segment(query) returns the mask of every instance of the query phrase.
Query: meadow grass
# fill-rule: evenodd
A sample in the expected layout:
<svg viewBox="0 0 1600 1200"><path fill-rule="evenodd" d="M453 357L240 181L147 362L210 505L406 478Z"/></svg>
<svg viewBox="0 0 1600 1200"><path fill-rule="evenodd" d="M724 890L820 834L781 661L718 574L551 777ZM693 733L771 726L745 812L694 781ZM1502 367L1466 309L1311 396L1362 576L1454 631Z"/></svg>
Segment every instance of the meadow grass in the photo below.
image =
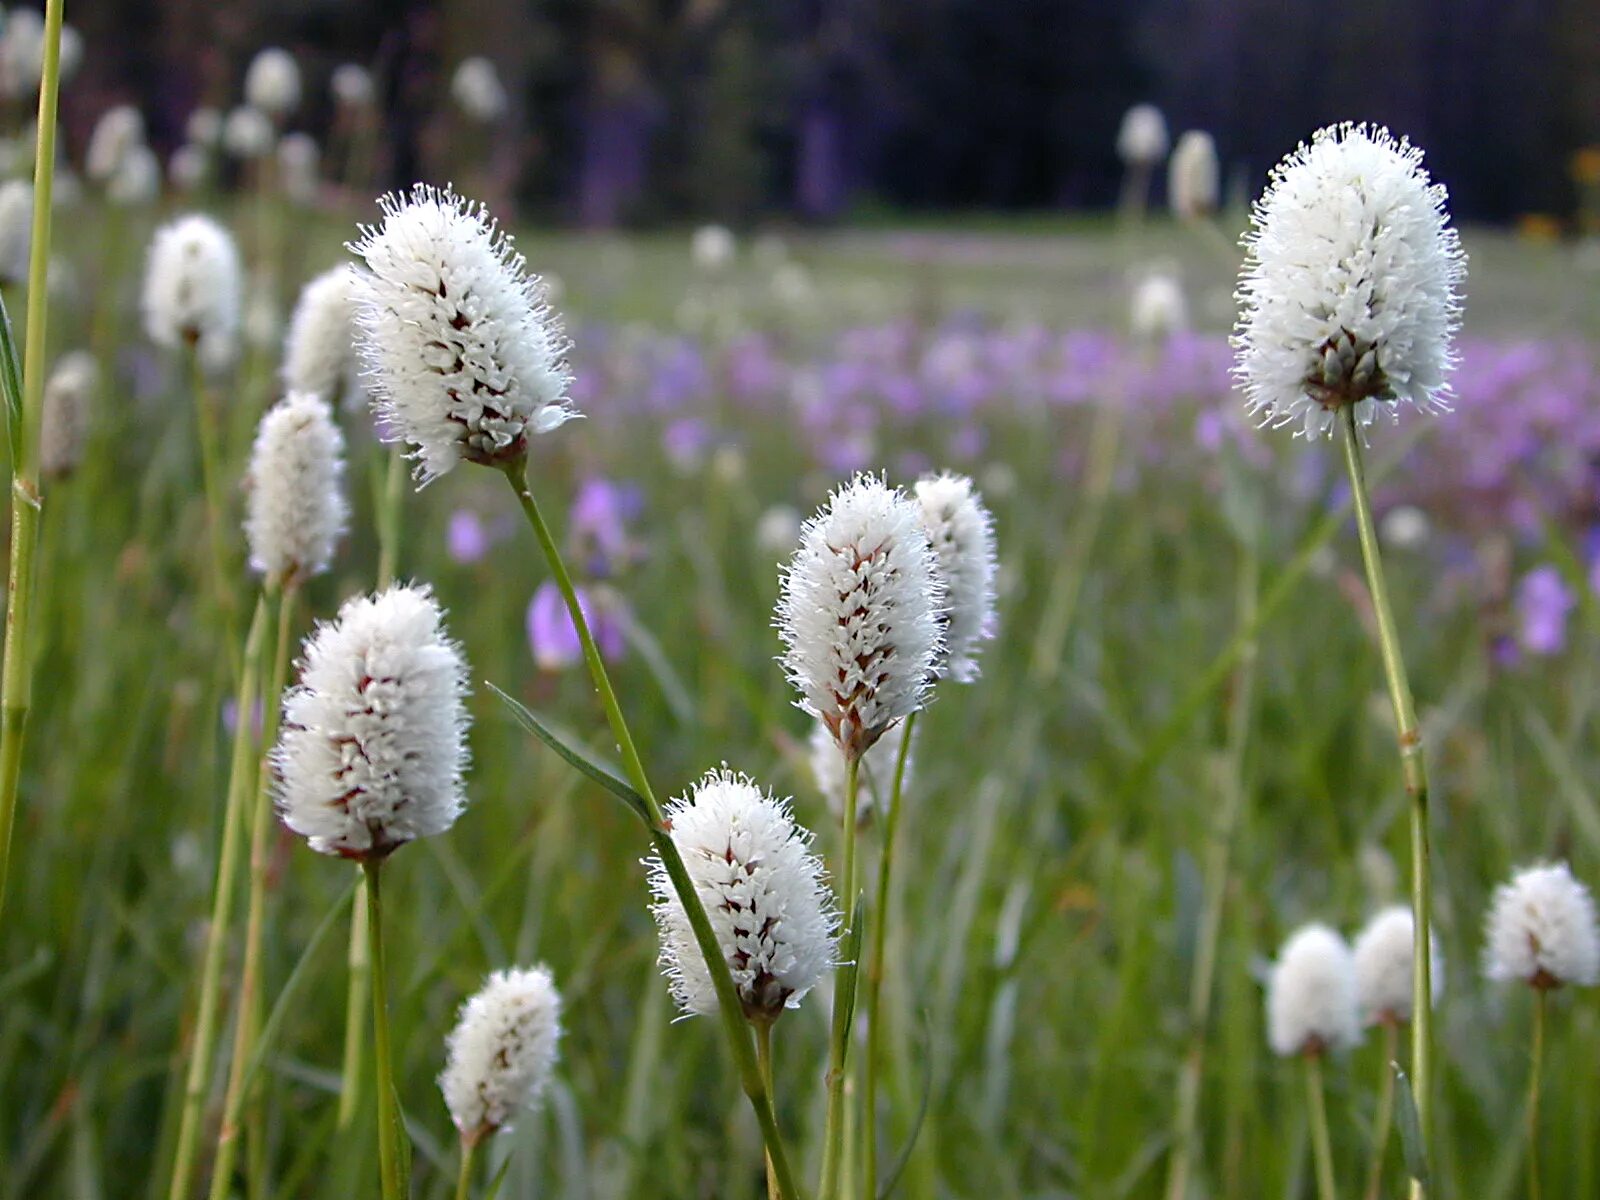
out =
<svg viewBox="0 0 1600 1200"><path fill-rule="evenodd" d="M1264 1044L1260 980L1285 931L1313 916L1348 929L1405 891L1406 817L1353 528L1335 527L1329 550L1261 623L1239 761L1230 763L1230 671L1182 724L1171 724L1240 626L1242 570L1264 596L1325 523L1322 505L1292 498L1297 459L1337 450L1275 440L1266 471L1220 457L1218 489L1183 471L1127 471L1106 498L1054 671L1033 669L1034 638L1061 556L1077 537L1090 408L989 418L986 460L1010 465L1015 488L989 492L1003 565L999 632L975 687L945 690L922 717L916 775L901 818L883 981L886 1173L922 1113L902 1195L1009 1197L1160 1195L1188 1028L1189 993L1210 837L1236 771L1243 799L1227 868L1191 1195L1310 1195L1312 1164L1299 1064L1274 1060ZM107 372L87 466L47 496L40 566L41 638L0 969L0 1196L160 1196L172 1152L232 739L219 716L233 680L207 599L211 557L187 377L143 343L131 314L138 253L105 256L70 230L105 225L91 209L58 221L60 250L78 276L49 321L52 346L70 350L102 328ZM452 1195L456 1140L434 1082L456 1008L491 968L544 960L565 994L562 1064L547 1108L481 1152L489 1171L513 1156L501 1196L745 1197L763 1193L761 1142L715 1020L672 1022L640 863L649 843L633 817L520 729L489 683L553 719L603 759L616 754L583 671L538 672L528 652L523 611L547 570L492 473L461 470L402 500L397 576L432 583L474 672L468 811L453 830L397 854L383 874L395 1074L414 1148L414 1195ZM1429 545L1387 560L1428 749L1434 790L1435 916L1447 981L1437 1020L1436 1193L1485 1200L1518 1195L1530 996L1478 980L1481 912L1510 866L1541 856L1570 856L1580 879L1600 875L1594 671L1600 611L1586 598L1564 655L1498 671L1472 598L1439 589L1439 554ZM790 429L731 403L713 379L700 404L742 452L716 470L675 473L650 422L583 422L537 442L528 476L561 536L566 498L593 473L640 486L642 560L617 582L646 641L610 669L663 799L723 760L788 795L835 862L839 835L805 767L806 718L792 707L771 622L779 557L756 546L757 518L777 502L810 511L834 479L797 453ZM1184 264L1199 324L1226 329L1233 267L1213 246L1160 224L1140 236L1072 225L793 236L818 298L802 321L737 301L761 283L744 263L728 279L738 319L801 348L844 322L979 312L1056 326L1121 324L1128 262L1158 253ZM274 829L263 951L265 1158L274 1196L367 1196L377 1167L370 1086L349 1129L336 1129L347 981L345 924L353 879ZM535 269L560 276L571 329L678 322L696 279L681 235L598 238L530 231L519 243ZM1469 334L1600 337L1594 278L1571 271L1560 249L1470 232ZM1591 994L1560 992L1551 1005L1543 1095L1546 1194L1600 1195L1600 1102L1592 1085L1600 1018ZM813 1002L787 1017L776 1045L779 1119L803 1177L814 1180L822 1149L828 1005ZM324 617L376 578L383 450L352 434L353 532L332 573L307 584L302 610ZM1382 1063L1377 1033L1325 1067L1333 1159L1346 1192L1365 1176ZM237 479L257 416L277 393L270 347L218 390L224 471ZM322 215L295 229L306 274L338 261L355 217ZM466 506L506 534L475 564L446 554L446 522ZM908 450L941 462L946 432L930 421L903 427L885 462ZM1578 536L1554 512L1529 561L1576 556ZM1120 441L1124 460L1145 454L1149 434L1135 412ZM876 879L877 831L863 836L858 874ZM221 1099L232 1028L224 1030L211 1091ZM224 526L236 539L241 504L229 489ZM1376 445L1369 466L1381 475L1393 449Z"/></svg>

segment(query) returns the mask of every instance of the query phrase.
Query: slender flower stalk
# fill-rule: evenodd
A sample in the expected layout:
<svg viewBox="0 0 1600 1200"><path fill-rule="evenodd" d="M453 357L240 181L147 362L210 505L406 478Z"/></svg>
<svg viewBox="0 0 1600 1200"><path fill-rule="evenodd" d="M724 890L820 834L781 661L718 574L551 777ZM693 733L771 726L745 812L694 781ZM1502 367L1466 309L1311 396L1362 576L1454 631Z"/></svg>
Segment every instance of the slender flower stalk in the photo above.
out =
<svg viewBox="0 0 1600 1200"><path fill-rule="evenodd" d="M1322 1069L1322 1054L1308 1053L1302 1056L1304 1066L1314 1163L1319 1200L1336 1200L1335 1179L1326 1108Z"/></svg>
<svg viewBox="0 0 1600 1200"><path fill-rule="evenodd" d="M46 0L42 71L40 78L23 371L23 389L19 444L14 447L11 531L3 662L0 666L0 912L4 904L27 721L31 703L35 563L42 504L39 482L38 450L46 376L47 280L50 253L63 0Z"/></svg>
<svg viewBox="0 0 1600 1200"><path fill-rule="evenodd" d="M270 607L264 594L257 604L245 646L237 693L231 766L215 880L213 902L201 967L196 1020L184 1086L183 1101L168 1200L185 1200L190 1194L200 1141L200 1130L211 1066L224 951L229 942L240 839L257 760L250 713L258 691L259 672Z"/></svg>
<svg viewBox="0 0 1600 1200"><path fill-rule="evenodd" d="M819 1200L833 1200L841 1188L847 1122L846 1089L850 1045L853 1033L851 1017L854 1007L854 997L848 993L857 979L853 965L842 972L836 982L831 1024L824 1145L819 1188ZM858 826L857 815L860 757L851 757L846 760L845 798L842 819L843 840L840 895L844 900L852 932L860 909L855 873L855 855Z"/></svg>
<svg viewBox="0 0 1600 1200"><path fill-rule="evenodd" d="M1382 1050L1380 1065L1379 1097L1374 1120L1374 1143L1364 1200L1379 1200L1382 1189L1383 1170L1393 1125L1395 1092L1395 1071L1399 1041L1399 1023L1390 1019L1381 1022Z"/></svg>
<svg viewBox="0 0 1600 1200"><path fill-rule="evenodd" d="M1532 1024L1529 1077L1526 1107L1526 1138L1527 1146L1525 1157L1529 1200L1539 1200L1541 1194L1539 1162L1539 1135L1542 1067L1544 1051L1548 988L1534 988L1534 1008Z"/></svg>
<svg viewBox="0 0 1600 1200"><path fill-rule="evenodd" d="M394 1080L387 993L387 979L383 945L380 876L383 858L368 858L361 863L365 874L370 962L372 966L372 1005L375 1067L374 1084L378 1105L378 1131L381 1187L384 1200L404 1200L400 1160L400 1139L403 1129Z"/></svg>

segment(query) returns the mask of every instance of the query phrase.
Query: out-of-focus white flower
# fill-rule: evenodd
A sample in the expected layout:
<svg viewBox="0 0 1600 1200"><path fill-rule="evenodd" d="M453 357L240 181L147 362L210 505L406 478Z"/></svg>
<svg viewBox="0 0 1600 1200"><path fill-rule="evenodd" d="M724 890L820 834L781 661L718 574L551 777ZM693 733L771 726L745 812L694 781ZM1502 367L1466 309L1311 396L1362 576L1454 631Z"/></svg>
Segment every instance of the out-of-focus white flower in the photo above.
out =
<svg viewBox="0 0 1600 1200"><path fill-rule="evenodd" d="M1411 1020L1413 1008L1414 921L1411 910L1402 904L1380 910L1367 924L1355 941L1353 955L1358 1005L1365 1024L1384 1022L1402 1023ZM1430 937L1430 981L1432 1001L1436 1005L1442 992L1444 969L1436 938Z"/></svg>
<svg viewBox="0 0 1600 1200"><path fill-rule="evenodd" d="M790 307L800 307L810 302L814 295L814 289L810 275L800 263L784 262L775 269L772 276L772 289L774 298L781 304Z"/></svg>
<svg viewBox="0 0 1600 1200"><path fill-rule="evenodd" d="M1160 161L1167 153L1169 145L1169 135L1165 118L1159 109L1147 102L1132 106L1126 111L1120 125L1116 143L1118 155L1125 163L1131 165L1152 166Z"/></svg>
<svg viewBox="0 0 1600 1200"><path fill-rule="evenodd" d="M74 77L82 63L84 55L84 42L82 36L76 28L67 24L63 24L60 32L59 55L60 82L65 83Z"/></svg>
<svg viewBox="0 0 1600 1200"><path fill-rule="evenodd" d="M282 334L282 322L277 296L271 279L258 273L250 281L246 296L242 320L242 328L245 344L258 350L276 350Z"/></svg>
<svg viewBox="0 0 1600 1200"><path fill-rule="evenodd" d="M312 392L331 400L342 395L346 404L366 395L358 376L353 305L356 269L346 263L313 278L303 287L292 314L284 346L282 376L287 389Z"/></svg>
<svg viewBox="0 0 1600 1200"><path fill-rule="evenodd" d="M280 184L285 195L292 203L302 207L310 207L317 201L320 182L319 172L320 154L316 141L309 133L295 132L286 134L278 143L278 162L280 174Z"/></svg>
<svg viewBox="0 0 1600 1200"><path fill-rule="evenodd" d="M466 1002L446 1043L446 1065L438 1081L448 1109L464 1143L472 1146L496 1131L509 1128L518 1112L535 1109L551 1079L559 1050L561 999L548 969L538 965L531 969L498 971L489 976L482 989Z"/></svg>
<svg viewBox="0 0 1600 1200"><path fill-rule="evenodd" d="M155 154L147 145L139 144L128 150L106 188L106 196L111 203L129 207L139 207L152 204L160 197L161 167Z"/></svg>
<svg viewBox="0 0 1600 1200"><path fill-rule="evenodd" d="M722 225L710 224L696 229L691 240L691 259L696 268L708 272L716 272L727 268L735 259L737 248L736 239L731 231Z"/></svg>
<svg viewBox="0 0 1600 1200"><path fill-rule="evenodd" d="M0 183L0 283L17 284L28 280L34 193L32 184L25 180L13 179Z"/></svg>
<svg viewBox="0 0 1600 1200"><path fill-rule="evenodd" d="M419 477L426 483L462 460L495 466L524 456L530 437L553 430L578 414L568 402L567 343L559 321L546 304L540 279L527 273L524 261L484 209L450 192L419 185L408 194L384 197L382 225L366 229L350 249L364 259L370 273L360 277L354 292L360 348L381 417L416 450Z"/></svg>
<svg viewBox="0 0 1600 1200"><path fill-rule="evenodd" d="M301 85L299 68L292 54L282 48L270 47L258 52L247 69L244 84L244 95L248 104L263 112L280 118L292 112L299 104Z"/></svg>
<svg viewBox="0 0 1600 1200"><path fill-rule="evenodd" d="M802 526L802 516L792 505L778 504L770 507L761 514L757 522L755 540L758 549L767 555L780 556L790 554L799 538Z"/></svg>
<svg viewBox="0 0 1600 1200"><path fill-rule="evenodd" d="M168 165L168 177L174 189L190 194L203 186L209 173L209 155L203 147L194 143L187 143L173 152Z"/></svg>
<svg viewBox="0 0 1600 1200"><path fill-rule="evenodd" d="M1267 992L1269 1043L1277 1055L1320 1054L1354 1045L1360 1038L1354 962L1349 948L1337 932L1322 924L1309 924L1298 929L1284 945L1270 975Z"/></svg>
<svg viewBox="0 0 1600 1200"><path fill-rule="evenodd" d="M231 157L246 161L260 159L271 153L276 139L276 134L271 118L262 110L251 105L240 105L231 110L225 118L222 134L222 146Z"/></svg>
<svg viewBox="0 0 1600 1200"><path fill-rule="evenodd" d="M201 106L192 110L186 122L186 138L190 143L208 149L215 149L222 140L224 125L224 116L218 109L207 106Z"/></svg>
<svg viewBox="0 0 1600 1200"><path fill-rule="evenodd" d="M1379 533L1384 543L1398 549L1413 549L1425 543L1430 535L1431 525L1425 512L1413 505L1399 505L1386 512L1379 524Z"/></svg>
<svg viewBox="0 0 1600 1200"><path fill-rule="evenodd" d="M724 769L703 776L688 795L667 806L671 835L721 945L746 1017L767 1022L798 1004L833 964L838 920L819 859L809 850L811 835L792 820L788 801L775 799L747 778ZM648 860L655 915L661 933L661 956L675 999L686 1013L710 1015L719 1009L714 985L686 913L661 859Z"/></svg>
<svg viewBox="0 0 1600 1200"><path fill-rule="evenodd" d="M1188 307L1181 281L1174 275L1165 271L1152 271L1139 279L1135 286L1130 307L1130 327L1135 339L1148 344L1159 344L1174 335L1186 331L1189 325Z"/></svg>
<svg viewBox="0 0 1600 1200"><path fill-rule="evenodd" d="M371 73L363 66L347 62L336 67L331 76L330 89L337 103L348 108L367 108L373 103L375 92Z"/></svg>
<svg viewBox="0 0 1600 1200"><path fill-rule="evenodd" d="M1168 167L1168 199L1175 215L1186 220L1204 216L1216 211L1220 195L1220 173L1217 152L1211 135L1201 130L1190 130L1181 135L1173 151Z"/></svg>
<svg viewBox="0 0 1600 1200"><path fill-rule="evenodd" d="M1466 268L1457 233L1447 223L1445 188L1428 180L1420 149L1380 128L1346 124L1322 129L1275 168L1269 186L1252 211L1238 293L1240 315L1235 334L1236 372L1251 412L1272 427L1295 423L1308 438L1330 432L1340 411L1352 404L1362 425L1371 424L1383 404L1394 417L1403 402L1426 412L1444 408L1447 376L1455 361L1451 342L1460 320L1459 288Z"/></svg>
<svg viewBox="0 0 1600 1200"><path fill-rule="evenodd" d="M992 518L969 478L949 471L920 478L913 491L946 588L947 604L943 654L939 668L956 682L969 683L979 677L977 658L982 642L995 634L995 581L997 566Z"/></svg>
<svg viewBox="0 0 1600 1200"><path fill-rule="evenodd" d="M98 384L98 370L94 356L86 350L68 352L58 360L46 384L40 435L40 466L42 474L49 479L62 479L73 473L81 463L87 441L92 400Z"/></svg>
<svg viewBox="0 0 1600 1200"><path fill-rule="evenodd" d="M880 812L886 813L891 803L894 779L902 740L900 736L882 737L863 755L858 766L857 823L863 826L875 819ZM809 742L809 761L814 780L834 817L842 819L846 808L847 766L831 734L822 722L814 722ZM902 785L903 794L910 790L915 764L915 745L918 738L914 733Z"/></svg>
<svg viewBox="0 0 1600 1200"><path fill-rule="evenodd" d="M319 395L292 391L262 417L252 451L247 478L248 500L245 527L251 566L272 587L310 578L327 571L336 545L344 531L349 511L342 491L344 439L328 405Z"/></svg>
<svg viewBox="0 0 1600 1200"><path fill-rule="evenodd" d="M0 90L8 99L25 100L37 93L41 80L45 33L44 21L39 12L30 8L14 7L4 11L4 24L0 29Z"/></svg>
<svg viewBox="0 0 1600 1200"><path fill-rule="evenodd" d="M231 234L212 218L191 213L157 229L152 241L143 284L142 307L147 334L156 344L170 349L195 346L203 362L216 369L230 364L237 353L242 297L242 281L239 254Z"/></svg>
<svg viewBox="0 0 1600 1200"><path fill-rule="evenodd" d="M84 165L85 174L93 182L104 185L110 181L121 167L124 157L134 148L144 145L144 122L140 111L131 105L118 105L104 112L96 122L87 147Z"/></svg>
<svg viewBox="0 0 1600 1200"><path fill-rule="evenodd" d="M846 757L859 757L891 727L923 705L942 648L941 629L946 609L946 589L917 503L873 476L861 475L835 491L827 504L802 529L800 545L783 575L776 622L785 648L783 662L804 710L825 723Z"/></svg>
<svg viewBox="0 0 1600 1200"><path fill-rule="evenodd" d="M335 621L320 624L303 647L299 683L283 699L283 729L273 755L277 808L285 824L321 853L356 859L382 858L410 840L445 832L463 810L462 782L466 761L466 666L458 646L446 635L441 611L427 588L397 585L375 595L355 597L343 604Z"/></svg>
<svg viewBox="0 0 1600 1200"><path fill-rule="evenodd" d="M453 75L451 87L452 97L464 113L475 121L486 124L500 118L508 108L508 98L493 61L481 56L473 56L461 61Z"/></svg>
<svg viewBox="0 0 1600 1200"><path fill-rule="evenodd" d="M1586 886L1574 878L1566 862L1531 866L1517 872L1495 892L1487 920L1484 971L1491 980L1524 982L1546 990L1566 984L1592 987L1600 978L1600 936L1593 897Z"/></svg>

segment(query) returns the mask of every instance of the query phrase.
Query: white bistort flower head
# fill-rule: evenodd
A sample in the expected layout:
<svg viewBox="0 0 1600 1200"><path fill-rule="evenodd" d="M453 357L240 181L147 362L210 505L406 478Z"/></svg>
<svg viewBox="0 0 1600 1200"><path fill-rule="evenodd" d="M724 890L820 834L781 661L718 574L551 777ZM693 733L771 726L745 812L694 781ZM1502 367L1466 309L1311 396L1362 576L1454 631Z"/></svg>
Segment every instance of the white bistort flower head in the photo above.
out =
<svg viewBox="0 0 1600 1200"><path fill-rule="evenodd" d="M28 278L34 193L31 182L19 178L0 183L0 282L11 284L23 283Z"/></svg>
<svg viewBox="0 0 1600 1200"><path fill-rule="evenodd" d="M346 62L336 67L330 78L330 90L335 100L339 105L349 108L367 108L373 103L375 92L374 82L370 71L358 64Z"/></svg>
<svg viewBox="0 0 1600 1200"><path fill-rule="evenodd" d="M191 213L159 228L152 239L143 286L142 307L147 335L157 344L166 348L195 347L206 365L218 368L232 362L237 350L242 302L242 278L239 254L232 235L211 217Z"/></svg>
<svg viewBox="0 0 1600 1200"><path fill-rule="evenodd" d="M473 56L461 61L452 77L451 90L453 98L465 114L475 121L486 124L502 117L508 106L508 99L493 61L481 56Z"/></svg>
<svg viewBox="0 0 1600 1200"><path fill-rule="evenodd" d="M1299 928L1285 943L1271 972L1267 990L1269 1043L1277 1055L1319 1054L1353 1045L1360 1039L1354 963L1349 949L1337 932L1316 922Z"/></svg>
<svg viewBox="0 0 1600 1200"><path fill-rule="evenodd" d="M276 132L271 119L265 112L251 104L234 107L226 116L222 131L222 146L231 157L247 161L259 159L271 153L276 139Z"/></svg>
<svg viewBox="0 0 1600 1200"><path fill-rule="evenodd" d="M162 173L159 159L149 147L141 143L129 148L106 188L106 196L111 203L127 207L141 207L155 203L160 195Z"/></svg>
<svg viewBox="0 0 1600 1200"><path fill-rule="evenodd" d="M244 84L244 93L247 103L272 116L282 117L293 111L299 103L301 87L299 68L292 54L282 48L270 47L258 52L247 69Z"/></svg>
<svg viewBox="0 0 1600 1200"><path fill-rule="evenodd" d="M144 123L140 110L130 105L118 105L104 112L97 121L92 131L85 155L84 171L90 180L102 184L109 183L121 166L124 157L132 148L144 145Z"/></svg>
<svg viewBox="0 0 1600 1200"><path fill-rule="evenodd" d="M426 587L395 585L380 593L347 600L333 621L320 624L304 645L298 684L284 696L282 733L273 754L277 808L285 824L321 853L362 860L383 857L410 840L444 832L454 823L463 808L462 781L467 758L466 665L458 646L446 635L441 611Z"/></svg>
<svg viewBox="0 0 1600 1200"><path fill-rule="evenodd" d="M939 660L939 671L959 683L973 682L980 672L976 659L983 641L995 635L995 582L997 566L992 518L969 477L948 472L925 476L916 483L913 493L921 508L923 523L935 554L938 571L945 584L947 604L943 654Z"/></svg>
<svg viewBox="0 0 1600 1200"><path fill-rule="evenodd" d="M174 151L168 162L168 179L175 190L185 193L191 193L199 189L205 182L210 168L208 152L199 144L187 143Z"/></svg>
<svg viewBox="0 0 1600 1200"><path fill-rule="evenodd" d="M788 800L779 800L726 767L703 776L686 797L672 801L667 810L671 833L725 955L745 1015L752 1020L772 1021L786 1008L794 1008L833 964L838 917L825 881L822 861L809 850L811 835L793 821ZM708 1015L719 1009L714 986L687 915L659 856L647 860L654 899L652 908L661 936L661 959L677 1002L686 1013Z"/></svg>
<svg viewBox="0 0 1600 1200"><path fill-rule="evenodd" d="M189 142L206 149L213 149L218 146L222 138L224 126L224 116L218 109L208 106L200 106L191 111L185 125L186 137Z"/></svg>
<svg viewBox="0 0 1600 1200"><path fill-rule="evenodd" d="M336 545L345 530L348 511L342 489L344 440L327 402L311 392L291 392L262 417L252 451L247 478L248 500L245 527L252 568L275 587L326 572Z"/></svg>
<svg viewBox="0 0 1600 1200"><path fill-rule="evenodd" d="M823 721L847 758L858 758L891 727L922 706L943 650L941 632L946 610L946 588L917 503L865 473L835 491L826 505L802 527L800 546L783 572L776 622L785 650L782 660L804 710Z"/></svg>
<svg viewBox="0 0 1600 1200"><path fill-rule="evenodd" d="M0 28L0 93L13 100L25 100L37 92L41 80L45 35L44 21L38 10L17 6L5 10L3 24Z"/></svg>
<svg viewBox="0 0 1600 1200"><path fill-rule="evenodd" d="M718 224L709 224L696 229L691 240L691 258L695 267L706 272L716 272L726 269L733 261L737 252L737 244L734 234L725 226Z"/></svg>
<svg viewBox="0 0 1600 1200"><path fill-rule="evenodd" d="M320 150L314 137L305 132L294 132L285 135L279 142L277 148L280 186L286 197L293 203L302 207L309 207L316 201L320 184L319 166L320 162Z"/></svg>
<svg viewBox="0 0 1600 1200"><path fill-rule="evenodd" d="M1215 144L1210 134L1199 130L1188 130L1179 137L1168 166L1168 201L1175 215L1185 220L1205 216L1217 210L1220 194L1220 171Z"/></svg>
<svg viewBox="0 0 1600 1200"><path fill-rule="evenodd" d="M366 395L358 377L353 300L357 268L344 263L313 278L303 287L292 314L284 344L282 378L289 390L313 392L330 400L342 396L347 406L355 397Z"/></svg>
<svg viewBox="0 0 1600 1200"><path fill-rule="evenodd" d="M46 478L59 479L69 476L81 463L87 440L92 399L98 384L98 369L94 355L84 349L64 354L55 365L46 384L40 433L40 470Z"/></svg>
<svg viewBox="0 0 1600 1200"><path fill-rule="evenodd" d="M1383 403L1394 417L1403 401L1425 412L1444 408L1448 374L1455 361L1451 342L1459 324L1465 261L1457 232L1447 224L1445 188L1429 181L1420 150L1382 128L1345 124L1324 128L1275 167L1268 188L1253 208L1238 292L1240 314L1235 332L1236 372L1251 412L1271 427L1294 424L1309 438L1331 431L1339 411L1352 404L1360 424L1371 424Z"/></svg>
<svg viewBox="0 0 1600 1200"><path fill-rule="evenodd" d="M1129 310L1130 329L1134 339L1147 345L1159 345L1174 335L1184 332L1189 326L1188 306L1181 280L1168 270L1155 270L1141 276L1135 284Z"/></svg>
<svg viewBox="0 0 1600 1200"><path fill-rule="evenodd" d="M534 1110L550 1082L559 1051L561 999L547 967L498 971L490 975L481 989L462 1006L456 1025L446 1039L446 1065L438 1081L448 1109L464 1143L471 1146L501 1129L509 1129L518 1112Z"/></svg>
<svg viewBox="0 0 1600 1200"><path fill-rule="evenodd" d="M408 194L383 198L384 221L349 246L370 268L354 290L360 349L379 412L400 438L416 447L417 473L424 483L450 470L460 460L495 466L523 457L531 436L549 431L578 415L565 398L570 381L565 359L567 344L560 323L547 305L541 279L526 272L524 259L483 208L452 193L419 184Z"/></svg>
<svg viewBox="0 0 1600 1200"><path fill-rule="evenodd" d="M1537 988L1550 989L1566 984L1591 987L1600 979L1600 936L1593 897L1586 886L1574 878L1566 862L1537 865L1522 869L1495 891L1487 921L1484 969L1490 980L1525 982Z"/></svg>
<svg viewBox="0 0 1600 1200"><path fill-rule="evenodd" d="M890 805L901 742L899 737L880 738L862 757L858 767L857 826L866 826L881 812L886 813ZM842 820L846 805L847 772L845 761L829 730L820 720L813 725L809 743L809 762L814 779L832 814ZM914 774L918 734L913 733L902 784L903 793L910 791Z"/></svg>
<svg viewBox="0 0 1600 1200"><path fill-rule="evenodd" d="M1133 106L1126 111L1120 125L1116 143L1117 153L1124 163L1129 165L1152 166L1160 161L1167 153L1169 145L1169 135L1165 117L1155 105L1142 103Z"/></svg>
<svg viewBox="0 0 1600 1200"><path fill-rule="evenodd" d="M1411 1020L1413 1008L1412 988L1414 955L1413 916L1408 906L1396 905L1381 910L1372 917L1354 942L1353 957L1358 1005L1364 1024L1383 1022L1402 1023ZM1437 1004L1443 985L1443 965L1436 939L1430 936L1430 980L1432 1003Z"/></svg>

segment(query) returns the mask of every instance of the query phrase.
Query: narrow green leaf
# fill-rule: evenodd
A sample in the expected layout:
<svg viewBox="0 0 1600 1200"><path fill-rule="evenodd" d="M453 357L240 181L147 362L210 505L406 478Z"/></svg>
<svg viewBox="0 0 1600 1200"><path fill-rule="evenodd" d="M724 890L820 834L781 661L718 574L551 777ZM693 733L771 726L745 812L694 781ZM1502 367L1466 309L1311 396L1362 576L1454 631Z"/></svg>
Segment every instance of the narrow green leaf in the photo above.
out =
<svg viewBox="0 0 1600 1200"><path fill-rule="evenodd" d="M0 294L0 391L5 407L7 446L13 472L16 468L22 440L22 388L19 361L11 319L2 294Z"/></svg>
<svg viewBox="0 0 1600 1200"><path fill-rule="evenodd" d="M848 1059L848 1052L855 1020L855 1012L858 996L858 979L864 930L862 918L863 894L858 893L851 915L846 942L841 947L842 956L838 982L843 1014L843 1020L835 1023L835 1028L843 1034L844 1045L837 1058L842 1070Z"/></svg>
<svg viewBox="0 0 1600 1200"><path fill-rule="evenodd" d="M923 1081L918 1108L904 1144L879 1187L876 1200L884 1200L891 1195L909 1163L916 1146L930 1103L933 1077L927 1014L924 1010L918 1029L919 1058L923 1064Z"/></svg>
<svg viewBox="0 0 1600 1200"><path fill-rule="evenodd" d="M1396 1094L1396 1124L1400 1137L1408 1175L1426 1189L1429 1185L1429 1176L1419 1117L1409 1078L1398 1063L1392 1063L1397 1083Z"/></svg>
<svg viewBox="0 0 1600 1200"><path fill-rule="evenodd" d="M411 1190L411 1183L413 1152L413 1142L406 1125L402 1100L397 1086L391 1077L389 1085L391 1091L393 1120L395 1125L395 1140L397 1151L397 1164L401 1197L409 1197Z"/></svg>
<svg viewBox="0 0 1600 1200"><path fill-rule="evenodd" d="M1600 807L1586 785L1582 770L1543 717L1531 705L1520 708L1519 715L1531 741L1540 754L1557 783L1557 793L1566 804L1574 824L1593 848L1600 849Z"/></svg>
<svg viewBox="0 0 1600 1200"><path fill-rule="evenodd" d="M509 707L519 723L537 737L577 770L624 802L647 827L650 823L648 806L640 795L612 771L588 755L586 751L573 745L518 701L491 682L485 684Z"/></svg>
<svg viewBox="0 0 1600 1200"><path fill-rule="evenodd" d="M482 1200L496 1200L508 1173L512 1157L508 1154L493 1178L489 1187Z"/></svg>

